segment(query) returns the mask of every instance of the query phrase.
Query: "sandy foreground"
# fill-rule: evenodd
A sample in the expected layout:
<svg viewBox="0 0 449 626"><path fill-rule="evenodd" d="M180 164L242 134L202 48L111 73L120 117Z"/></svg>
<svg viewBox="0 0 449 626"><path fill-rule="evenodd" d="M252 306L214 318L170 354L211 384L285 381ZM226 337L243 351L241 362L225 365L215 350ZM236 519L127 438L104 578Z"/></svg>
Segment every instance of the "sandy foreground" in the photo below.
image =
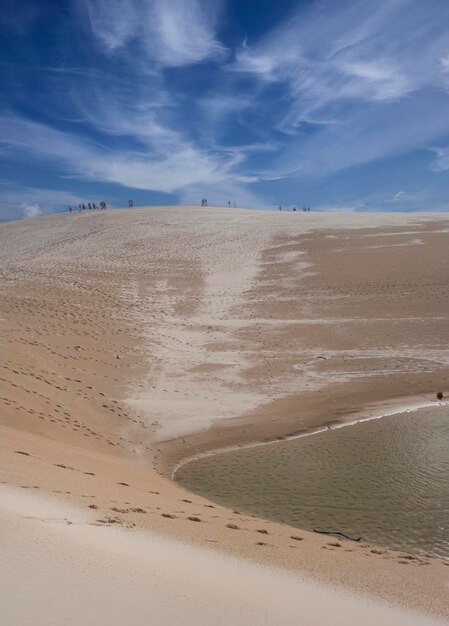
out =
<svg viewBox="0 0 449 626"><path fill-rule="evenodd" d="M2 487L0 520L2 568L0 611L3 624L49 626L63 624L87 624L119 626L126 624L164 624L171 625L224 624L271 625L277 623L288 625L309 624L313 615L313 624L379 625L436 625L441 622L321 587L276 569L259 566L241 560L152 535L94 526L92 517L72 507Z"/></svg>
<svg viewBox="0 0 449 626"><path fill-rule="evenodd" d="M449 569L444 561L424 555L410 555L308 533L232 511L186 492L170 480L173 469L185 458L214 449L297 435L323 427L433 401L436 390L448 391L449 335L449 220L444 215L276 213L215 208L155 207L53 216L0 225L0 483L1 563L8 563L10 575L0 577L6 624L59 624L64 606L73 623L143 623L154 610L155 623L174 623L186 614L192 623L269 623L291 624L301 607L310 623L362 623L369 623L423 624L425 619L382 606L385 601L442 619L449 619ZM52 601L57 581L64 603ZM37 610L42 622L31 621Z"/></svg>

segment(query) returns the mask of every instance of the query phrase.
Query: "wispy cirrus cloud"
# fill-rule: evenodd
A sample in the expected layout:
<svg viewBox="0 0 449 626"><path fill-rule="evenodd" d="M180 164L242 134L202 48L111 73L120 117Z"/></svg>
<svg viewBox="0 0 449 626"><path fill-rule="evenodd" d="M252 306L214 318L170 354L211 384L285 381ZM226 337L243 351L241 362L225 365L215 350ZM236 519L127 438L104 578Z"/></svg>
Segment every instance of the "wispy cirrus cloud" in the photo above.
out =
<svg viewBox="0 0 449 626"><path fill-rule="evenodd" d="M156 154L143 150L109 150L100 144L71 135L41 124L16 116L2 116L0 122L4 130L2 140L12 153L22 152L55 163L64 171L71 171L71 178L76 178L114 183L135 189L156 190L167 193L178 192L185 187L223 184L230 180L235 187L240 182L239 174L232 169L245 157L237 149L217 151L212 153L200 150L174 133L157 126L155 132L157 137L168 134L161 143L160 153Z"/></svg>
<svg viewBox="0 0 449 626"><path fill-rule="evenodd" d="M64 177L95 182L108 182L135 189L175 193L182 199L191 198L195 190L200 198L206 189L230 186L244 203L244 198L256 200L256 192L243 192L243 187L250 179L237 169L251 151L251 147L234 148L210 141L211 136L223 117L247 106L242 100L238 102L229 97L210 96L209 106L203 107L205 99L190 98L193 108L201 107L203 127L201 141L193 139L183 127L184 118L179 119L179 106L175 93L167 87L160 66L157 72L142 73L142 63L133 64L135 49L131 49L134 36L142 37L141 22L151 12L158 11L159 19L165 23L165 37L171 32L179 45L177 28L188 28L190 37L199 37L202 47L210 40L202 30L220 5L212 3L199 14L199 2L172 1L163 3L129 1L131 8L126 20L121 19L121 4L88 0L83 7L89 14L89 25L104 47L113 50L120 48L121 64L111 83L110 64L85 69L63 66L59 68L46 67L50 98L53 92L65 94L63 114L58 110L57 125L38 122L10 112L3 115L0 121L5 130L2 140L5 148L12 154L31 155L54 165ZM169 59L161 57L161 47L157 49L158 61L171 65L202 60L205 56L186 40L184 44L193 55ZM138 8L148 11L140 19L136 32L131 27ZM110 42L103 39L99 28L105 28L105 37L111 37ZM103 22L101 18L103 11L111 13ZM128 26L120 26L124 20Z"/></svg>
<svg viewBox="0 0 449 626"><path fill-rule="evenodd" d="M379 194L373 198L367 199L369 207L375 206L380 210L384 210L407 211L411 210L416 211L427 211L429 210L439 212L449 210L449 203L447 195L443 190L401 190L388 197L383 197L383 202L387 207L382 209L382 194Z"/></svg>
<svg viewBox="0 0 449 626"><path fill-rule="evenodd" d="M429 149L436 155L431 164L431 169L436 172L443 172L449 170L449 146L442 147L436 147Z"/></svg>
<svg viewBox="0 0 449 626"><path fill-rule="evenodd" d="M384 202L391 204L401 203L409 197L404 190L400 190L392 195L392 196L385 199Z"/></svg>
<svg viewBox="0 0 449 626"><path fill-rule="evenodd" d="M319 0L306 9L301 8L252 47L246 42L237 54L234 70L249 73L266 82L282 82L287 83L298 123L312 113L319 114L322 109L341 100L364 100L387 101L400 98L427 86L440 86L444 84L441 68L447 58L448 48L448 37L442 14L449 16L447 5L439 0L430 14L427 7L415 0L392 0L386 4L370 0L362 3L348 0L332 4ZM294 122L295 115L290 114L290 123Z"/></svg>
<svg viewBox="0 0 449 626"><path fill-rule="evenodd" d="M384 3L368 0L364 3L345 0L337 4L318 0L305 8L301 8L254 44L246 42L238 52L233 69L237 74L250 76L272 92L277 89L283 98L275 124L276 128L286 135L282 152L269 165L265 175L275 177L296 175L300 177L324 175L359 164L425 147L437 137L449 131L449 120L446 114L449 103L448 79L446 68L449 46L448 30L449 10L447 3L437 0L429 13L428 7L415 0L394 0Z"/></svg>
<svg viewBox="0 0 449 626"><path fill-rule="evenodd" d="M214 0L208 2L204 0L83 0L81 5L84 10L84 16L92 32L108 52L119 52L129 44L135 44L148 55L150 59L161 66L174 67L193 64L208 59L221 58L226 48L217 40L215 32L221 9L221 2Z"/></svg>
<svg viewBox="0 0 449 626"><path fill-rule="evenodd" d="M265 3L254 3L254 19L248 20L246 5L235 0L74 0L56 14L52 0L25 0L33 19L18 18L24 25L13 38L8 25L7 37L14 52L0 80L6 108L0 109L1 149L5 174L23 182L23 167L32 169L34 177L48 189L67 183L67 189L109 189L112 197L128 197L128 189L155 192L141 198L170 194L187 203L207 195L210 201L259 206L300 203L303 188L310 194L304 203L332 207L366 206L348 203L353 192L326 198L335 178L344 187L364 184L357 179L361 167L376 173L379 164L409 158L426 170L430 186L449 169L449 5L447 0L391 0L382 3L375 0L311 0L291 4L291 11L280 2L271 25L262 32L256 23ZM394 190L386 178L387 195L373 199L369 206L403 207L412 197L392 199ZM21 214L26 206L47 210L43 200L24 192L24 199L14 207ZM406 179L397 184L406 189Z"/></svg>
<svg viewBox="0 0 449 626"><path fill-rule="evenodd" d="M314 207L314 210L325 211L366 211L387 212L391 211L406 212L414 211L419 212L424 212L428 211L437 212L444 212L449 210L449 202L446 194L438 191L419 190L407 191L401 190L390 195L380 192L370 195L366 195L362 197L356 197L346 203L324 204Z"/></svg>
<svg viewBox="0 0 449 626"><path fill-rule="evenodd" d="M449 52L448 54L440 59L441 67L443 72L445 73L449 73Z"/></svg>

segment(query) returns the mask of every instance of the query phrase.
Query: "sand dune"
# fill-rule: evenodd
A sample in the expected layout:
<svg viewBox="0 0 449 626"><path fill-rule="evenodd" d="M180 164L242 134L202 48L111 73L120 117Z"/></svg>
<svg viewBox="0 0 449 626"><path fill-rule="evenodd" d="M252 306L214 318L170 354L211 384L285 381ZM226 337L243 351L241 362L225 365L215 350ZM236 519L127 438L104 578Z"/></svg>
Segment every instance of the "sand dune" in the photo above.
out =
<svg viewBox="0 0 449 626"><path fill-rule="evenodd" d="M2 537L0 552L2 564L0 615L3 624L46 626L89 624L119 626L126 624L145 625L149 623L192 626L202 624L260 626L280 623L286 626L309 622L311 615L316 626L335 624L376 626L380 623L395 626L438 626L441 622L361 599L304 581L300 577L270 568L263 568L242 560L217 554L152 535L95 526L89 518L73 507L59 505L35 495L19 493L2 487L0 491L0 530Z"/></svg>
<svg viewBox="0 0 449 626"><path fill-rule="evenodd" d="M156 207L54 216L0 225L0 350L0 471L6 486L45 492L89 513L108 536L113 526L165 535L206 548L215 555L223 553L302 573L325 584L337 585L437 615L449 616L447 597L448 569L440 560L422 556L404 566L398 553L376 554L370 546L331 548L323 538L300 532L303 542L292 540L293 529L233 512L187 493L169 480L173 467L183 458L216 448L300 434L330 424L387 411L408 402L430 402L438 390L448 390L448 219L442 214L305 214L188 207ZM260 542L260 528L269 530L267 541Z"/></svg>

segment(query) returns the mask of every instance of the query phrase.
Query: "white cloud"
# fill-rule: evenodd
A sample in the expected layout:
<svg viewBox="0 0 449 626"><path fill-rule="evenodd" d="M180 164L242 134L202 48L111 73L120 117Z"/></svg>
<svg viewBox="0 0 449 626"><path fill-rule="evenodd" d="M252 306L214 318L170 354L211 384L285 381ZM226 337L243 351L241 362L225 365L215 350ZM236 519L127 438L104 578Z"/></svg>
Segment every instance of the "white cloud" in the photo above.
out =
<svg viewBox="0 0 449 626"><path fill-rule="evenodd" d="M436 172L441 172L449 170L449 147L435 147L430 150L435 153L436 156L431 165L431 169Z"/></svg>
<svg viewBox="0 0 449 626"><path fill-rule="evenodd" d="M425 192L421 191L406 191L402 190L383 200L385 204L392 205L392 210L400 210L413 208L414 209L429 210L432 206L432 202L429 201L433 194L429 191ZM441 205L441 198L435 198L434 200L435 204L435 210L437 210L436 206ZM376 198L379 207L381 205L380 198Z"/></svg>
<svg viewBox="0 0 449 626"><path fill-rule="evenodd" d="M385 199L384 202L393 204L396 203L400 203L404 202L407 198L408 196L405 191L401 190L389 198Z"/></svg>
<svg viewBox="0 0 449 626"><path fill-rule="evenodd" d="M173 193L189 201L208 195L251 205L268 203L254 191L258 182L266 189L282 185L268 181L326 176L337 171L435 145L449 135L449 39L444 10L448 0L433 0L432 11L419 0L346 0L297 3L291 15L256 41L245 41L231 64L219 39L220 18L224 0L73 0L73 6L89 33L85 51L92 55L92 68L44 68L51 73L43 120L50 110L70 133L11 114L0 118L5 154L19 152L54 164L63 177L115 183L125 187ZM163 71L211 60L218 62L205 80L203 70ZM433 167L438 172L449 168L449 149L437 147ZM47 213L47 205L39 198L25 198L26 207L36 204ZM400 196L379 202L399 202Z"/></svg>
<svg viewBox="0 0 449 626"><path fill-rule="evenodd" d="M114 153L103 151L97 145L19 118L10 117L3 120L4 138L9 143L11 151L18 149L32 155L57 162L65 171L73 172L73 178L85 178L108 181L131 187L177 193L182 202L196 203L199 197L207 196L211 204L226 204L228 199L240 206L265 208L277 204L275 197L270 200L260 195L255 186L250 184L270 177L259 172L254 177L241 174L239 166L246 158L246 148L251 152L271 150L270 146L255 145L244 148L229 148L226 153L208 154L187 146L168 154L166 159L152 160L149 155L128 152ZM5 192L0 191L0 206L12 208L17 207L17 211L31 216L41 210L46 213L56 210L66 209L68 205L75 206L84 199L68 192L27 188L8 189L9 181L4 181ZM353 150L338 148L338 141L329 153L322 150L310 151L307 145L300 155L302 159L306 153L309 159L309 173L318 168L322 171L331 171L340 167L342 163L352 163L354 158ZM387 198L378 197L375 209L381 207L382 202L398 205L397 208L415 206L417 197L402 190ZM341 205L323 205L320 210L363 210L364 206L356 206L352 203ZM446 159L445 165L442 161L438 169L449 169L449 150L439 148L433 150ZM382 140L378 146L368 140L366 148L372 151L370 155L387 148ZM293 162L292 154L276 165L284 171L278 178L286 175L285 167ZM420 199L420 207L428 208L425 196ZM439 201L431 205L435 207L444 205ZM290 177L296 172L289 172Z"/></svg>
<svg viewBox="0 0 449 626"><path fill-rule="evenodd" d="M4 130L2 139L11 151L25 152L41 159L46 159L59 165L74 178L116 183L125 187L171 193L182 193L182 189L194 186L201 188L210 187L220 184L222 188L228 185L236 187L245 182L245 177L241 178L233 169L245 159L244 151L229 149L210 153L196 148L173 133L169 133L170 141L162 142L161 153L157 154L147 151L109 151L96 144L31 121L16 116L0 117L0 122Z"/></svg>
<svg viewBox="0 0 449 626"><path fill-rule="evenodd" d="M213 0L83 0L84 14L93 33L108 52L117 52L131 43L136 43L153 61L162 66L182 66L197 63L209 58L222 58L225 48L215 37L215 29L221 8L221 2Z"/></svg>
<svg viewBox="0 0 449 626"><path fill-rule="evenodd" d="M156 52L159 62L168 66L177 66L195 63L210 57L221 57L225 48L215 39L214 32L215 23L218 16L218 6L213 1L208 3L195 0L155 0L151 4L147 19L145 34L147 38L147 46L152 55Z"/></svg>
<svg viewBox="0 0 449 626"><path fill-rule="evenodd" d="M238 72L254 74L260 79L267 82L274 82L286 78L290 69L299 65L301 58L301 51L297 44L293 46L287 46L283 49L272 41L270 37L265 44L263 44L257 48L251 48L245 41L236 56L236 62L233 69ZM276 39L276 30L273 38Z"/></svg>
<svg viewBox="0 0 449 626"><path fill-rule="evenodd" d="M226 117L249 109L256 104L254 99L244 95L238 96L234 93L222 93L218 92L203 97L198 101L203 117L206 116L207 120L215 124L221 124Z"/></svg>
<svg viewBox="0 0 449 626"><path fill-rule="evenodd" d="M84 8L90 27L93 33L108 50L113 51L120 48L136 35L139 25L138 3L132 1L120 0L83 0L78 6Z"/></svg>
<svg viewBox="0 0 449 626"><path fill-rule="evenodd" d="M448 206L447 195L444 190L433 190L428 188L418 189L411 190L402 190L393 194L386 194L380 190L376 193L363 197L364 207L360 206L360 210L391 211L391 210L398 211L448 211Z"/></svg>
<svg viewBox="0 0 449 626"><path fill-rule="evenodd" d="M350 79L342 89L341 95L347 98L355 98L381 100L388 100L398 98L406 94L414 88L409 80L402 72L400 68L396 66L394 62L387 60L377 59L366 62L362 61L343 61L339 67L342 74L350 78Z"/></svg>
<svg viewBox="0 0 449 626"><path fill-rule="evenodd" d="M449 52L448 54L440 59L441 66L442 70L444 73L448 73L449 71Z"/></svg>
<svg viewBox="0 0 449 626"><path fill-rule="evenodd" d="M33 203L35 204L22 204L22 210L24 217L29 218L33 218L42 215L42 211L38 203Z"/></svg>
<svg viewBox="0 0 449 626"><path fill-rule="evenodd" d="M20 186L9 181L4 185L0 185L0 220L5 219L11 219L19 216L26 217L35 217L40 215L62 210L67 210L70 205L75 207L84 200L78 195L69 191L51 189Z"/></svg>
<svg viewBox="0 0 449 626"><path fill-rule="evenodd" d="M264 82L284 82L288 87L292 101L291 110L280 125L283 130L294 128L311 117L319 121L322 116L326 121L335 120L335 106L345 102L394 101L426 87L441 87L446 83L441 70L447 59L448 38L446 26L437 8L430 13L425 6L416 0L392 0L388 2L343 0L337 4L318 0L308 7L299 9L254 45L244 44L237 55L234 70L251 74Z"/></svg>
<svg viewBox="0 0 449 626"><path fill-rule="evenodd" d="M255 43L245 43L238 52L233 69L240 76L242 72L253 77L261 89L268 85L270 95L278 86L280 108L271 124L286 135L282 150L259 175L263 178L323 176L349 167L427 147L449 132L449 98L448 79L443 70L449 66L448 56L447 4L438 0L431 10L418 0L392 0L388 2L344 0L336 3L317 0L305 7L297 8L289 17ZM435 162L435 168L444 169L448 159L442 151ZM258 101L263 102L263 90Z"/></svg>
<svg viewBox="0 0 449 626"><path fill-rule="evenodd" d="M284 172L297 172L303 176L324 176L343 169L425 148L432 144L449 131L449 120L447 114L449 103L449 96L443 92L432 94L432 103L430 111L428 94L423 90L411 98L407 98L400 102L395 101L381 106L372 103L369 107L354 107L346 108L338 114L337 123L322 127L319 132L306 137L300 142L292 136L280 155L271 165L271 173L280 175ZM444 154L439 156L439 168L444 162Z"/></svg>

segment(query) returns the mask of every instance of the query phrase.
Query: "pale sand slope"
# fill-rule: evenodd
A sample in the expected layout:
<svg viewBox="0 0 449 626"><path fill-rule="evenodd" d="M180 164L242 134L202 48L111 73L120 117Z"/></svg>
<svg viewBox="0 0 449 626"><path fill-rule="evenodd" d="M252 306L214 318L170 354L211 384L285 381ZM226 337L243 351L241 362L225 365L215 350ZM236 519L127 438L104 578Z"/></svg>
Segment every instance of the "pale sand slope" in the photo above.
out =
<svg viewBox="0 0 449 626"><path fill-rule="evenodd" d="M437 389L448 390L449 284L449 220L443 215L270 213L255 211L186 207L156 207L47 217L0 225L0 478L5 484L52 493L79 506L93 506L101 525L137 526L267 564L303 571L319 581L339 585L448 617L448 566L424 555L410 559L394 552L328 539L235 513L187 493L164 478L179 460L205 450L310 431L320 425L384 411L404 402L429 402Z"/></svg>
<svg viewBox="0 0 449 626"><path fill-rule="evenodd" d="M247 562L148 534L94 526L89 516L72 507L58 504L38 496L0 487L0 556L3 574L0 579L0 620L3 625L38 626L82 625L112 626L160 624L165 626L230 625L259 626L277 624L297 626L301 624L358 626L362 623L367 626L438 626L441 622L422 616L408 614L382 604L364 600L304 581L297 575L287 574L280 570L260 567Z"/></svg>

